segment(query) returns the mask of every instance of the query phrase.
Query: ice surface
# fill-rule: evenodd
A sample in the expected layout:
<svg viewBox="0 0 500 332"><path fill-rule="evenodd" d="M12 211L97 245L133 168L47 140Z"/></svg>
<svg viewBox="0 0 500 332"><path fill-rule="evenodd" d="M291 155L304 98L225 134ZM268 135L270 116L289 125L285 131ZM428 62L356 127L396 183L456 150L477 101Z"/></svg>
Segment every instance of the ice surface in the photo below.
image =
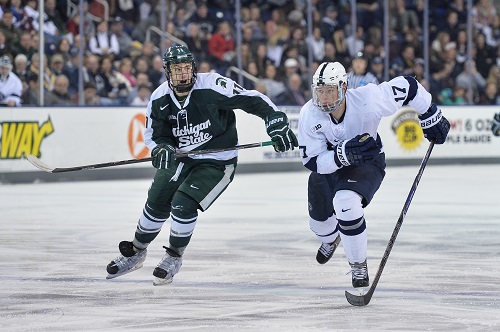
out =
<svg viewBox="0 0 500 332"><path fill-rule="evenodd" d="M377 288L369 305L364 307L353 307L345 300L344 291L351 290L349 268L341 245L329 263L321 266L314 261L319 244L308 228L306 193L307 172L252 174L238 174L230 187L207 212L201 213L193 238L185 254L182 268L169 286L152 286L152 271L163 255L168 235L168 225L151 245L143 268L119 278L106 280L106 264L117 255L119 241L132 238L150 181L143 180L0 185L0 331L277 331L429 331L500 331L500 249L499 186L500 166L429 166L425 171ZM413 167L388 167L386 179L371 204L365 211L369 234L368 265L373 278L418 169Z"/></svg>

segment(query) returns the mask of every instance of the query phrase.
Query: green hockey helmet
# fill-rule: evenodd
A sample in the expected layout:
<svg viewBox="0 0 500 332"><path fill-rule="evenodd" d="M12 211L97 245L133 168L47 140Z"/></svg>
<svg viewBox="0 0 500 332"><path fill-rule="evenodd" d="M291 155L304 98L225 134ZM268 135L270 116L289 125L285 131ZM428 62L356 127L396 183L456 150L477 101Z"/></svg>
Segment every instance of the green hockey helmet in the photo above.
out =
<svg viewBox="0 0 500 332"><path fill-rule="evenodd" d="M163 64L167 80L171 89L179 93L189 92L194 85L196 81L197 74L197 70L193 55L186 46L180 45L176 45L168 48L164 54L163 59ZM171 66L174 64L178 64L180 63L190 63L192 66L192 75L190 80L183 80L176 78L172 77L172 73Z"/></svg>

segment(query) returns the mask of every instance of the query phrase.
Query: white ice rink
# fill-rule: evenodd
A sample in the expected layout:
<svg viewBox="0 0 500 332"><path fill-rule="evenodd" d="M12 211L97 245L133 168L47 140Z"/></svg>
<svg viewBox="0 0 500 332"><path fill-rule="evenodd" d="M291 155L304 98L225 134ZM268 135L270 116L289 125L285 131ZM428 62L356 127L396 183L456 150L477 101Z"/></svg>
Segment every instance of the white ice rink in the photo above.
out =
<svg viewBox="0 0 500 332"><path fill-rule="evenodd" d="M106 280L106 264L118 255L117 243L132 238L146 195L150 180L51 183L0 185L0 331L330 331L500 331L500 246L499 165L469 166L441 166L428 164L371 302L366 307L353 307L345 300L344 291L351 290L349 268L341 246L327 265L316 264L315 255L319 244L308 228L306 193L307 172L254 174L239 174L229 188L207 212L200 214L193 238L185 254L182 268L169 286L152 286L152 271L163 255L169 231L167 225L151 246L143 268L120 278ZM419 167L406 167L390 167L381 188L365 212L369 239L368 264L371 278L375 276L381 258Z"/></svg>

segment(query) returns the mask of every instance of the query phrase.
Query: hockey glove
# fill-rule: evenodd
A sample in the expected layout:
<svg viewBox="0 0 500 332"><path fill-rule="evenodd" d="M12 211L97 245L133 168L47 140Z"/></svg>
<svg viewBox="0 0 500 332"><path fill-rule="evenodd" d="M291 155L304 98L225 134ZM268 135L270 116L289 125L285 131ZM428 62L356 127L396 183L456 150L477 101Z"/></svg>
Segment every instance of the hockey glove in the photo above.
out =
<svg viewBox="0 0 500 332"><path fill-rule="evenodd" d="M374 139L369 134L365 133L366 134L358 135L350 140L344 140L339 142L334 148L334 159L336 164L339 168L345 166L358 165L373 161L376 156L381 152L379 147Z"/></svg>
<svg viewBox="0 0 500 332"><path fill-rule="evenodd" d="M500 113L496 113L494 116L492 123L492 125L491 129L494 135L496 136L500 136Z"/></svg>
<svg viewBox="0 0 500 332"><path fill-rule="evenodd" d="M284 112L276 111L266 117L265 121L267 132L271 139L275 143L274 148L276 152L283 152L288 150L292 150L296 147L298 147L298 141L293 131L289 128L287 116Z"/></svg>
<svg viewBox="0 0 500 332"><path fill-rule="evenodd" d="M435 104L432 104L426 113L419 115L420 123L423 130L424 136L430 141L435 141L436 144L442 144L446 141L446 137L450 129L450 124L446 118L442 114L441 110L437 108Z"/></svg>
<svg viewBox="0 0 500 332"><path fill-rule="evenodd" d="M169 168L171 164L175 158L175 148L170 145L166 143L159 144L152 150L151 155L154 158L152 162L153 167L160 169L164 169Z"/></svg>

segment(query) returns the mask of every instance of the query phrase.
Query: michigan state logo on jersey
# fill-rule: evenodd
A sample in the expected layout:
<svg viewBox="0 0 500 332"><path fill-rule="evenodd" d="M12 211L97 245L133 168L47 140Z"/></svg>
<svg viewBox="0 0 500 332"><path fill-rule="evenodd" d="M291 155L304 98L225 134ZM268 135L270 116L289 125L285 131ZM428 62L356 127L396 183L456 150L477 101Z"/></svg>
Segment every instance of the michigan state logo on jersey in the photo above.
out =
<svg viewBox="0 0 500 332"><path fill-rule="evenodd" d="M211 126L210 120L197 124L189 123L187 115L187 111L185 109L181 109L177 114L177 127L172 129L173 134L178 140L179 144L179 148L191 146L199 146L205 143L210 140L213 136L205 131Z"/></svg>

